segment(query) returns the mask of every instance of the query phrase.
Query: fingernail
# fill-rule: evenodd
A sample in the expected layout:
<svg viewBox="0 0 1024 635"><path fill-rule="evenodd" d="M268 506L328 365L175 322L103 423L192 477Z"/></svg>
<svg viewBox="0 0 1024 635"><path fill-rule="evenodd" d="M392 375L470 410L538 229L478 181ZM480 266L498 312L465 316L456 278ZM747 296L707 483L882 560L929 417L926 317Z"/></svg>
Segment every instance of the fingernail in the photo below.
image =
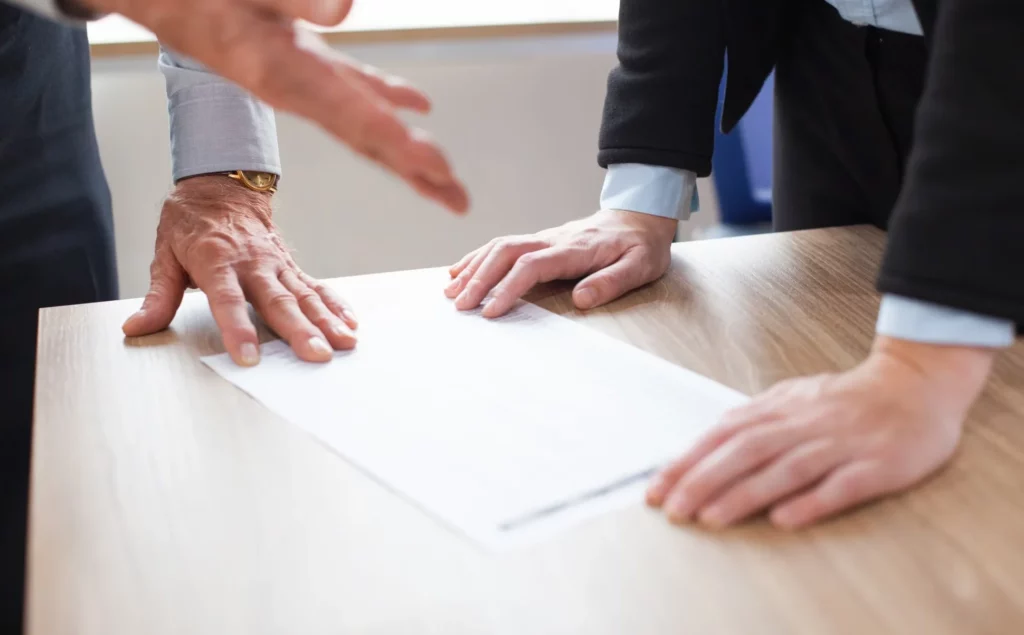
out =
<svg viewBox="0 0 1024 635"><path fill-rule="evenodd" d="M657 507L663 504L665 493L665 484L663 480L659 479L651 483L646 492L646 500L649 505Z"/></svg>
<svg viewBox="0 0 1024 635"><path fill-rule="evenodd" d="M249 342L243 343L240 349L240 360L242 365L247 366L256 366L259 362L259 349L255 344Z"/></svg>
<svg viewBox="0 0 1024 635"><path fill-rule="evenodd" d="M333 334L339 337L348 338L353 338L354 334L348 326L342 323L337 323L332 326L332 330Z"/></svg>
<svg viewBox="0 0 1024 635"><path fill-rule="evenodd" d="M320 354L329 355L333 355L333 350L327 342L322 338L318 336L315 336L309 339L309 345L313 352Z"/></svg>
<svg viewBox="0 0 1024 635"><path fill-rule="evenodd" d="M786 510L785 510L771 512L769 516L770 521L779 528L788 530L796 527L797 523L794 514Z"/></svg>
<svg viewBox="0 0 1024 635"><path fill-rule="evenodd" d="M714 528L719 528L723 527L727 524L727 520L724 508L716 506L712 506L700 514L699 517L700 522L705 525Z"/></svg>
<svg viewBox="0 0 1024 635"><path fill-rule="evenodd" d="M457 307L464 310L474 308L468 304L469 293L470 288L465 289L456 297L455 302Z"/></svg>
<svg viewBox="0 0 1024 635"><path fill-rule="evenodd" d="M457 278L451 282L446 289L446 294L451 295L449 296L458 294L461 288L463 282L461 278Z"/></svg>
<svg viewBox="0 0 1024 635"><path fill-rule="evenodd" d="M575 301L576 305L579 309L586 310L592 308L596 305L597 299L596 293L591 289L585 288L577 291L575 295Z"/></svg>
<svg viewBox="0 0 1024 635"><path fill-rule="evenodd" d="M334 21L337 17L339 12L340 4L337 0L321 0L316 3L316 15L318 20L324 22Z"/></svg>
<svg viewBox="0 0 1024 635"><path fill-rule="evenodd" d="M136 322L142 319L144 312L140 310L133 314L124 322L123 327L125 329L129 328Z"/></svg>
<svg viewBox="0 0 1024 635"><path fill-rule="evenodd" d="M342 311L343 318L349 322L349 326L354 329L358 327L358 320L355 315L351 311L347 310Z"/></svg>
<svg viewBox="0 0 1024 635"><path fill-rule="evenodd" d="M689 502L685 495L677 494L670 499L666 505L668 518L672 523L680 524L688 522L691 515L688 510Z"/></svg>

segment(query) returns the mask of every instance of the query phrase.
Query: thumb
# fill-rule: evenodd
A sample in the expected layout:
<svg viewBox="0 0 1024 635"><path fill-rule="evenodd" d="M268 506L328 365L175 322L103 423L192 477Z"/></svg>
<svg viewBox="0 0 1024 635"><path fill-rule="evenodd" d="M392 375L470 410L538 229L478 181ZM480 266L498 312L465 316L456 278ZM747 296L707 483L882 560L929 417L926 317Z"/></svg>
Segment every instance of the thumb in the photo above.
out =
<svg viewBox="0 0 1024 635"><path fill-rule="evenodd" d="M625 253L618 261L586 278L577 285L573 293L574 304L581 310L588 310L604 305L641 286L657 279L660 275L648 261L651 256L645 256L642 249L633 249Z"/></svg>
<svg viewBox="0 0 1024 635"><path fill-rule="evenodd" d="M187 275L172 253L166 251L158 253L151 266L151 285L141 308L124 323L123 330L127 337L137 337L152 334L166 329L173 319L182 300L187 284Z"/></svg>

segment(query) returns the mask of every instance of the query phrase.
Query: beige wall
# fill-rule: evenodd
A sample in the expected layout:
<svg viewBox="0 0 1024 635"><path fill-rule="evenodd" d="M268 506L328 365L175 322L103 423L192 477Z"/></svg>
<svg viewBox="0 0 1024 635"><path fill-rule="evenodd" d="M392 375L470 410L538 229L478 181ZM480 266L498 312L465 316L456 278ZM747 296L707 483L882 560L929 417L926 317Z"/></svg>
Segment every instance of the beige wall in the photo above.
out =
<svg viewBox="0 0 1024 635"><path fill-rule="evenodd" d="M590 213L597 205L603 174L595 162L598 129L607 73L614 63L614 36L590 35L497 41L364 46L347 52L408 78L428 92L435 102L435 113L422 124L443 142L475 198L471 216L460 220L413 196L402 184L356 158L317 129L289 116L279 116L279 131L286 178L278 198L277 220L301 263L311 274L328 277L448 264L468 250L497 235L534 231ZM114 199L122 296L129 297L144 294L160 201L170 184L164 84L151 58L99 59L94 64L94 97L98 135ZM714 207L706 182L701 188L705 210ZM706 223L712 214L703 214L699 222Z"/></svg>

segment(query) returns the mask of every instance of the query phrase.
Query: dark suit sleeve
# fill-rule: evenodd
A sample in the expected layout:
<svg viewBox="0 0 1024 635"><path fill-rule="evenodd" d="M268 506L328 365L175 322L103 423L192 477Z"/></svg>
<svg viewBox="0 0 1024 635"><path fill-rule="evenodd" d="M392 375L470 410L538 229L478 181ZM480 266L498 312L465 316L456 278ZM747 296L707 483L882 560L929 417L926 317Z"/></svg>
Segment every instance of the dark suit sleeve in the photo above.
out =
<svg viewBox="0 0 1024 635"><path fill-rule="evenodd" d="M620 163L643 163L691 170L704 177L710 173L714 138L714 124L725 53L725 39L722 15L724 2L715 0L624 0L620 3L618 66L610 75L600 138L599 164L603 167Z"/></svg>
<svg viewBox="0 0 1024 635"><path fill-rule="evenodd" d="M906 181L892 219L888 247L880 278L880 290L1024 323L1024 0L941 0L936 13L926 90L917 114L914 149L911 154Z"/></svg>

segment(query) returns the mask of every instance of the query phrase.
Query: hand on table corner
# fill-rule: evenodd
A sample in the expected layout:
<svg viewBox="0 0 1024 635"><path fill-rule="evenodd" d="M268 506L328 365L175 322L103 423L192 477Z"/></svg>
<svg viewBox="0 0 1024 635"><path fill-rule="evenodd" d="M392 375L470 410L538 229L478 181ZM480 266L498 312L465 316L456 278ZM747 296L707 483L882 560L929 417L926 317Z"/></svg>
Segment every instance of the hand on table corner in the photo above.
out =
<svg viewBox="0 0 1024 635"><path fill-rule="evenodd" d="M744 406L726 415L719 425L655 478L648 492L648 504L662 508L671 521L681 523L694 520L715 529L731 525L768 509L771 523L783 529L801 528L873 499L910 488L940 468L951 458L960 440L965 416L985 384L995 353L984 349L941 347L879 337L868 359L849 372L796 379L781 383Z"/></svg>
<svg viewBox="0 0 1024 635"><path fill-rule="evenodd" d="M563 279L576 279L586 276L576 287L573 294L574 304L583 311L609 303L628 292L658 279L666 273L671 262L670 248L678 226L677 221L635 212L606 210L589 217L531 235L499 238L468 254L450 270L452 281L445 292L459 310L474 310L490 295L491 299L484 305L483 316L490 318L500 317L512 309L518 300L537 284Z"/></svg>
<svg viewBox="0 0 1024 635"><path fill-rule="evenodd" d="M190 57L274 107L300 116L317 124L359 154L383 166L413 187L421 195L438 202L457 214L466 213L469 203L468 195L439 146L421 131L410 128L397 114L403 108L426 114L431 109L430 99L404 81L357 62L335 51L309 30L294 25L299 18L323 26L333 26L343 21L351 10L352 0L63 0L99 13L119 13L150 29L170 49Z"/></svg>
<svg viewBox="0 0 1024 635"><path fill-rule="evenodd" d="M269 195L254 192L221 175L182 180L164 203L157 235L155 255L151 268L151 286L140 310L128 319L123 328L128 337L138 337L168 328L188 287L197 287L206 293L214 319L221 331L226 350L237 364L251 366L259 363L259 338L248 313L247 298L269 326L290 344L300 358L317 363L331 360L334 351L354 348L356 320L350 308L331 289L304 273L297 265L274 227Z"/></svg>

